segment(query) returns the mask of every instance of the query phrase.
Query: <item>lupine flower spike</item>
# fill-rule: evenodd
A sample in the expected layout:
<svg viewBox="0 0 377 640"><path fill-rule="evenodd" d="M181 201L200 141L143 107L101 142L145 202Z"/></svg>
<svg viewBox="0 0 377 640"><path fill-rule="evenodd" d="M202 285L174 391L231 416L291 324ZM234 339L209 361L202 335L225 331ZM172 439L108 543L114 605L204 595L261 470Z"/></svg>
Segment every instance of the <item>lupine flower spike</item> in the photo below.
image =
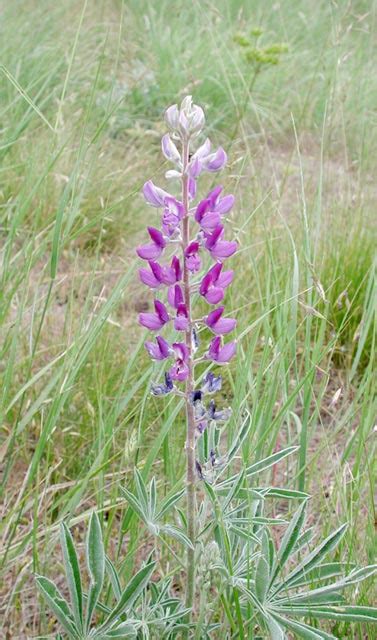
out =
<svg viewBox="0 0 377 640"><path fill-rule="evenodd" d="M225 239L224 223L234 204L234 195L224 194L222 185L215 186L203 199L196 202L198 178L205 172L213 174L222 169L228 160L223 147L213 150L210 140L198 141L205 123L204 111L187 96L180 105L173 105L166 110L164 118L170 131L163 136L161 144L163 156L174 166L164 174L171 184L173 193L157 186L150 180L144 184L143 193L146 202L157 211L161 222L148 227L149 242L137 248L137 255L148 263L139 270L140 281L154 292L154 312L139 314L139 321L142 326L158 334L154 340L145 341L145 348L153 361L170 361L164 373L165 383L152 385L152 393L157 396L169 394L175 391L185 397L187 422L187 511L188 533L193 548L188 550L186 606L190 609L193 605L195 572L195 478L205 479L201 463L196 459L195 450L196 441L212 421L223 422L229 417L229 410L217 410L213 399L205 406L205 396L221 390L221 377L209 372L202 380L200 387L196 388L194 355L199 347L197 332L198 324L208 335L208 342L197 360L223 365L228 363L236 353L236 341L224 342L224 337L235 329L237 320L226 316L224 305L214 306L223 301L226 290L233 280L233 271L224 268L224 262L237 251L237 242ZM211 306L201 320L193 320L192 298L194 290ZM159 332L169 325L176 333L177 339L170 344ZM219 465L215 454L212 450L209 464Z"/></svg>

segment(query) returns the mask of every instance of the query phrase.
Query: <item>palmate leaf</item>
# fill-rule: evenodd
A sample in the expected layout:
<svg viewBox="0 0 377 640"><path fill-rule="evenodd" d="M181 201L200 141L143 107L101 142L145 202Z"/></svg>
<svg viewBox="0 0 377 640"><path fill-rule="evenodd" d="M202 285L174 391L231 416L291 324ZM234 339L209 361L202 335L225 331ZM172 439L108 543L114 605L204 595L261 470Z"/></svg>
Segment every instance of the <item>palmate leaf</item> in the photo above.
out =
<svg viewBox="0 0 377 640"><path fill-rule="evenodd" d="M294 580L317 566L325 556L337 546L344 535L347 528L347 524L342 524L336 531L331 534L322 542L307 556L303 560L277 587L274 591L272 595L275 595L284 589L288 589Z"/></svg>
<svg viewBox="0 0 377 640"><path fill-rule="evenodd" d="M78 630L82 631L83 627L83 598L80 571L77 554L76 553L72 536L66 524L62 522L60 529L60 533L61 545L68 586L70 595L75 623Z"/></svg>
<svg viewBox="0 0 377 640"><path fill-rule="evenodd" d="M185 495L186 490L182 488L182 490L178 492L167 498L160 504L158 512L156 515L156 520L161 520L168 511Z"/></svg>
<svg viewBox="0 0 377 640"><path fill-rule="evenodd" d="M343 576L347 570L354 568L354 565L349 565L345 563L337 562L332 563L326 563L319 565L313 570L306 573L306 572L290 583L290 588L305 586L320 581L329 579L334 577Z"/></svg>
<svg viewBox="0 0 377 640"><path fill-rule="evenodd" d="M92 616L100 595L103 586L105 569L105 555L102 537L102 533L100 523L97 515L94 511L90 519L86 543L86 559L90 578L90 582L86 612L86 630L89 629Z"/></svg>
<svg viewBox="0 0 377 640"><path fill-rule="evenodd" d="M140 473L135 470L135 481L137 497L127 489L121 486L121 490L129 503L131 508L140 518L154 536L158 536L162 533L170 535L185 545L192 548L190 540L182 530L172 525L165 525L161 522L166 513L179 501L186 491L182 490L165 499L159 506L157 500L156 480L153 478L147 490Z"/></svg>
<svg viewBox="0 0 377 640"><path fill-rule="evenodd" d="M298 638L302 638L304 640L336 640L335 636L326 632L317 629L311 626L301 622L293 621L278 614L274 612L272 617L284 627L292 631L294 631Z"/></svg>
<svg viewBox="0 0 377 640"><path fill-rule="evenodd" d="M129 610L145 588L150 580L155 568L156 564L155 562L150 562L136 573L122 593L118 602L105 621L97 631L95 637L101 637L112 625L115 620L121 615L125 613Z"/></svg>
<svg viewBox="0 0 377 640"><path fill-rule="evenodd" d="M52 581L42 576L36 576L36 582L41 594L61 625L69 636L70 640L77 640L81 637L79 631L76 627L73 615L67 603Z"/></svg>
<svg viewBox="0 0 377 640"><path fill-rule="evenodd" d="M377 565L372 565L355 571L330 584L314 589L296 594L291 598L280 598L275 601L281 604L290 604L292 603L300 605L305 602L314 604L323 599L324 602L329 601L333 593L344 589L350 585L355 584L374 575L377 570Z"/></svg>

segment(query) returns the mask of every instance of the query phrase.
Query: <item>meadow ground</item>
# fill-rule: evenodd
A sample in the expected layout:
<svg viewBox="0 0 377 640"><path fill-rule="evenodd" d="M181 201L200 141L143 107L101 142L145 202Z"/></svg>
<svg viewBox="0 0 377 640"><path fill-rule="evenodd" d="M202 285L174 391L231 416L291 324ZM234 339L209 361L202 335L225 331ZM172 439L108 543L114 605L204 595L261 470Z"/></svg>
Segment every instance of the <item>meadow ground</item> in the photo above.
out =
<svg viewBox="0 0 377 640"><path fill-rule="evenodd" d="M189 93L206 108L211 138L229 150L229 163L221 181L238 199L230 222L242 247L234 261L237 275L227 305L239 319L240 355L226 374L226 396L233 409L229 439L244 411L251 412L251 438L243 455L249 464L288 444L300 444L300 456L262 477L267 482L308 491L312 495L309 519L322 537L342 522L350 523L338 554L348 562L373 563L376 388L373 376L375 360L375 161L377 149L376 2L368 0L204 1L78 0L1 0L0 140L0 402L2 497L0 582L2 638L32 638L52 631L47 612L39 608L32 572L60 576L61 568L56 544L59 521L69 516L78 541L92 507L97 506L106 525L106 544L114 558L121 557L124 576L131 575L135 561L147 554L144 532L133 522L122 528L126 506L118 485L129 482L135 465L157 475L161 489L173 487L183 475L184 420L172 402L158 402L149 396L150 377L156 373L143 351L144 333L137 324L137 312L149 308L151 300L139 285L134 250L153 214L139 193L145 179L159 180L163 171L159 149L164 108ZM339 638L373 638L369 626L341 624L332 629ZM350 594L359 605L373 600L370 580ZM270 58L247 56L244 37L258 48L270 48Z"/></svg>

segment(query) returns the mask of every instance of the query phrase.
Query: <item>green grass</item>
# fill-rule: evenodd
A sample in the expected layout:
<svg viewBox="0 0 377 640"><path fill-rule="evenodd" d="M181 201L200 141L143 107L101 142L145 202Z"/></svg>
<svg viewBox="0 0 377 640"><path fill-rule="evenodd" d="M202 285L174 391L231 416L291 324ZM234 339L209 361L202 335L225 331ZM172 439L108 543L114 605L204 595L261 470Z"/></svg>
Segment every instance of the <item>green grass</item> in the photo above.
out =
<svg viewBox="0 0 377 640"><path fill-rule="evenodd" d="M143 351L143 333L136 325L138 306L149 302L137 281L134 248L152 214L138 193L144 180L162 176L159 142L163 108L188 93L206 107L212 139L230 148L228 169L221 180L238 197L232 224L241 244L235 281L227 302L239 319L240 353L225 382L235 416L229 427L229 441L236 428L238 416L248 409L252 417L252 431L242 453L245 466L287 444L302 444L296 465L279 466L278 476L264 479L312 492L311 519L323 537L345 520L351 523L340 550L347 561L373 562L374 517L373 490L375 395L375 281L373 220L376 194L372 171L377 145L375 105L376 5L369 2L335 3L291 0L283 3L229 1L211 2L63 2L16 0L2 7L0 90L0 382L0 408L3 512L1 578L4 582L5 627L13 638L48 633L47 617L38 616L31 571L49 572L59 521L69 515L72 524L84 522L95 504L107 518L106 544L123 563L125 578L132 573L134 559L146 556L138 524L128 517L118 484L130 481L135 464L149 477L153 469L163 490L169 491L183 475L184 420L175 401L158 402L147 393L153 370ZM233 36L262 27L261 46L284 41L289 47L277 66L263 67L249 93L254 71ZM373 637L366 626L341 624L337 630L340 638ZM364 584L355 597L360 605L370 600L370 585ZM129 552L124 561L124 539Z"/></svg>

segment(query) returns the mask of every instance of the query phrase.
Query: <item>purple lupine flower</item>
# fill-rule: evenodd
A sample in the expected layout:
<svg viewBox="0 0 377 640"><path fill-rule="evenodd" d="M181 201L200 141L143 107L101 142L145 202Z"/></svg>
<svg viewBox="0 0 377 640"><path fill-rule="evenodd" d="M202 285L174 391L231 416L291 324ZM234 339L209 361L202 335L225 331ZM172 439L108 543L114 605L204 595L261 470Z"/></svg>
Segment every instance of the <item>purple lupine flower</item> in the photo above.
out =
<svg viewBox="0 0 377 640"><path fill-rule="evenodd" d="M223 335L229 333L235 329L237 322L234 318L222 318L224 310L223 306L216 308L208 314L204 321L207 326L211 331L217 335Z"/></svg>
<svg viewBox="0 0 377 640"><path fill-rule="evenodd" d="M167 196L164 201L164 210L162 218L162 228L165 234L170 237L174 236L179 234L180 228L180 223L184 215L184 211L183 204L177 200L173 197Z"/></svg>
<svg viewBox="0 0 377 640"><path fill-rule="evenodd" d="M200 270L201 266L201 260L199 254L199 241L192 241L187 247L185 251L185 263L187 268L191 273L195 273Z"/></svg>
<svg viewBox="0 0 377 640"><path fill-rule="evenodd" d="M206 355L207 358L220 365L227 364L232 358L235 354L236 350L236 342L234 341L227 343L223 346L222 345L220 336L216 336L211 342L208 351Z"/></svg>
<svg viewBox="0 0 377 640"><path fill-rule="evenodd" d="M160 257L164 250L167 244L165 239L161 231L153 227L148 227L148 232L152 241L151 243L138 247L136 250L140 258L150 261Z"/></svg>
<svg viewBox="0 0 377 640"><path fill-rule="evenodd" d="M224 215L230 211L234 204L234 197L231 193L221 198L219 196L223 189L222 186L219 185L212 190L205 199L209 201L210 206L210 210L219 213L220 215Z"/></svg>
<svg viewBox="0 0 377 640"><path fill-rule="evenodd" d="M201 160L202 166L205 171L212 172L216 172L222 169L225 165L227 161L227 155L223 148L219 147L215 153L210 154Z"/></svg>
<svg viewBox="0 0 377 640"><path fill-rule="evenodd" d="M184 299L183 292L180 286L176 284L174 287L170 287L168 291L168 301L171 306L176 310L176 317L174 321L174 328L178 331L186 331L188 327L188 314L186 304L184 303Z"/></svg>
<svg viewBox="0 0 377 640"><path fill-rule="evenodd" d="M210 200L206 199L198 203L195 213L195 219L204 231L213 231L221 222L221 218L219 213L211 210L211 205Z"/></svg>
<svg viewBox="0 0 377 640"><path fill-rule="evenodd" d="M139 275L140 279L144 284L152 289L158 289L162 285L163 281L162 277L163 275L163 269L158 263L153 261L148 262L149 269L145 268L139 269Z"/></svg>
<svg viewBox="0 0 377 640"><path fill-rule="evenodd" d="M225 317L225 306L216 306L199 320L192 320L190 295L197 290L209 305L217 305L224 299L225 291L233 279L233 271L223 269L223 261L234 254L237 249L237 242L225 240L223 220L234 204L234 196L230 194L223 195L223 188L219 185L215 187L195 206L187 205L196 198L198 177L204 172L217 172L226 164L227 156L222 146L212 152L209 138L197 146L195 142L204 124L204 113L189 96L182 101L180 108L174 104L166 110L165 119L171 132L163 136L161 143L163 156L175 166L166 173L166 178L179 180L181 184L181 196L175 197L149 180L143 187L144 198L151 206L162 209L161 228L148 227L150 242L137 248L137 254L149 264L139 270L140 280L157 294L167 288L167 301L174 311L170 313L162 300L154 299L154 313L140 313L139 318L140 325L158 333L154 341L145 341L145 347L153 361L163 361L172 357L174 361L165 374L165 383L152 385L152 393L157 396L167 394L176 390L174 383L187 381L185 399L194 406L193 424L197 439L208 428L212 421L225 421L229 416L229 410L218 409L212 400L206 408L205 396L221 390L221 377L209 372L205 375L199 388L195 390L194 369L197 362L194 355L200 347L196 329L201 325L210 329L215 335L207 348L204 358L220 365L228 363L236 352L236 341L223 343L223 336L231 332L236 326L236 319ZM171 320L176 331L186 334L184 341L171 344L160 334L161 329ZM208 478L207 468L219 466L215 451L211 450L209 459L202 468L201 463L197 462L198 476ZM205 274L201 273L203 250L207 250L216 263ZM171 249L168 262L164 264L161 257ZM199 284L192 282L193 275L199 273ZM183 253L178 256L176 249Z"/></svg>
<svg viewBox="0 0 377 640"><path fill-rule="evenodd" d="M211 144L209 138L206 138L205 142L200 146L198 148L192 157L192 161L198 160L200 162L210 154Z"/></svg>
<svg viewBox="0 0 377 640"><path fill-rule="evenodd" d="M181 164L181 156L176 146L172 140L169 134L165 134L162 138L161 143L162 149L163 155L164 153L165 158L178 164Z"/></svg>
<svg viewBox="0 0 377 640"><path fill-rule="evenodd" d="M166 197L172 197L169 193L158 187L151 181L153 180L148 180L143 187L143 194L145 199L147 203L154 207L158 208L164 206L164 201Z"/></svg>
<svg viewBox="0 0 377 640"><path fill-rule="evenodd" d="M189 355L189 351L187 347L184 343L173 343L172 347L173 347L175 353L176 359L174 364L170 370L169 374L172 380L176 380L181 382L186 380L188 376L189 372L189 368L187 363Z"/></svg>
<svg viewBox="0 0 377 640"><path fill-rule="evenodd" d="M212 257L221 261L229 257L235 253L237 249L237 243L234 241L227 241L223 240L224 231L224 227L222 225L218 225L211 234L208 234L205 243L205 248L208 250Z"/></svg>
<svg viewBox="0 0 377 640"><path fill-rule="evenodd" d="M159 300L154 300L155 313L139 313L139 323L146 328L153 331L157 331L161 329L170 319L168 312L165 305Z"/></svg>
<svg viewBox="0 0 377 640"><path fill-rule="evenodd" d="M188 173L189 177L193 179L197 179L199 176L201 172L202 168L200 161L198 157L193 157L189 164L188 169Z"/></svg>
<svg viewBox="0 0 377 640"><path fill-rule="evenodd" d="M177 256L173 256L170 266L167 266L162 269L162 282L166 285L172 285L175 283L180 281L182 277L182 270L180 262Z"/></svg>
<svg viewBox="0 0 377 640"><path fill-rule="evenodd" d="M232 281L233 277L233 271L230 270L222 272L223 264L220 262L214 265L202 279L199 289L199 293L211 304L218 304L224 297L224 291Z"/></svg>
<svg viewBox="0 0 377 640"><path fill-rule="evenodd" d="M207 393L211 394L221 390L222 386L222 380L221 376L215 376L212 372L208 372L204 377L201 387L201 393Z"/></svg>
<svg viewBox="0 0 377 640"><path fill-rule="evenodd" d="M161 336L156 336L156 343L151 342L147 340L144 345L150 356L154 360L163 360L167 358L171 355L172 350L168 342Z"/></svg>
<svg viewBox="0 0 377 640"><path fill-rule="evenodd" d="M208 418L217 422L226 422L230 417L232 413L231 409L229 408L221 410L216 410L216 405L214 400L211 400L208 407Z"/></svg>
<svg viewBox="0 0 377 640"><path fill-rule="evenodd" d="M175 104L166 109L165 114L165 120L171 130L175 131L178 127L179 121L179 110L177 104Z"/></svg>
<svg viewBox="0 0 377 640"><path fill-rule="evenodd" d="M174 385L171 377L169 373L170 372L165 372L164 376L165 380L165 384L152 384L151 387L151 391L153 395L157 396L166 395L172 392L174 387Z"/></svg>

